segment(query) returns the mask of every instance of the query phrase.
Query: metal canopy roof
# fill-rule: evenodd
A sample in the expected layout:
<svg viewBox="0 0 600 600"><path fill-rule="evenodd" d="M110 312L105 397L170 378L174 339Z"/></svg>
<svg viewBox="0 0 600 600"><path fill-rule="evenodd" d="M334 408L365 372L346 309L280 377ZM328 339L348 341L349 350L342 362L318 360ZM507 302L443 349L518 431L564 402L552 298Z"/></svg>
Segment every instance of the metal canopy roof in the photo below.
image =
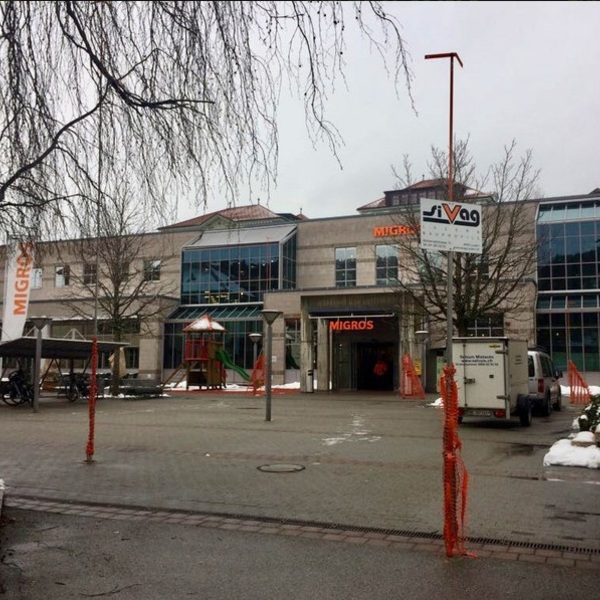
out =
<svg viewBox="0 0 600 600"><path fill-rule="evenodd" d="M41 353L41 358L58 359L86 359L91 356L92 348L92 341L88 340L59 338L42 338ZM17 339L3 342L0 343L0 357L28 357L35 358L37 339L36 337L22 337ZM97 341L98 352L114 352L115 350L130 345L127 343L117 342Z"/></svg>
<svg viewBox="0 0 600 600"><path fill-rule="evenodd" d="M167 321L192 321L203 315L208 315L211 319L221 321L262 320L262 305L230 305L218 306L214 308L203 306L181 306L176 309L168 316Z"/></svg>

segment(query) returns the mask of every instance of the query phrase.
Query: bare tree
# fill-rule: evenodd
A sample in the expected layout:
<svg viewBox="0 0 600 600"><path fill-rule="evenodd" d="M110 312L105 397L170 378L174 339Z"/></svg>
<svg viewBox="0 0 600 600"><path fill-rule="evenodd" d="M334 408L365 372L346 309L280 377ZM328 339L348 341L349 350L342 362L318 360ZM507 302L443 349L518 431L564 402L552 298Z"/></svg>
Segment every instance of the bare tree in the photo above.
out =
<svg viewBox="0 0 600 600"><path fill-rule="evenodd" d="M52 228L68 209L64 205L86 201L79 194L82 182L98 181L97 173L88 166L129 159L128 179L136 184L137 202L156 214L173 207L174 190L185 190L200 203L205 203L211 191L223 191L232 203L241 181L260 181L267 185L275 180L278 151L277 109L282 89L295 90L304 104L307 126L313 140L325 138L335 153L342 139L324 111L328 95L342 79L346 65L344 53L348 27L356 27L380 55L395 82L405 81L410 96L411 75L399 24L383 2L289 1L232 2L96 1L7 1L0 3L0 149L3 159L0 169L0 221L5 230L52 234ZM100 148L99 131L105 137Z"/></svg>
<svg viewBox="0 0 600 600"><path fill-rule="evenodd" d="M535 195L539 171L534 169L530 150L521 158L516 157L516 145L514 141L504 149L504 157L491 167L482 179L476 179L477 168L469 151L468 140L455 144L453 201L482 204L482 254L453 252L453 328L459 336L467 336L468 329L479 319L510 314L523 304L524 283L534 280L538 243L535 234L534 205L525 201ZM447 299L447 254L420 249L420 218L419 203L412 200L392 218L410 234L396 237L389 242L398 246L401 266L398 285L417 316L427 316L432 323L446 321ZM409 190L427 186L442 201L447 200L448 154L432 147L432 160L429 166L431 181L418 184L411 178L410 162L404 157L402 176L395 170L399 185ZM492 193L479 192L489 185L494 189Z"/></svg>
<svg viewBox="0 0 600 600"><path fill-rule="evenodd" d="M115 341L130 341L130 336L151 335L151 324L164 316L165 311L176 303L178 290L176 282L165 283L159 273L164 264L158 263L158 256L164 257L170 254L163 246L169 246L169 236L165 234L142 234L140 209L130 200L127 183L123 183L122 187L111 195L105 195L95 207L95 213L83 213L73 216L77 221L76 227L83 232L85 237L62 243L70 257L77 256L78 266L70 273L71 295L62 302L72 310L74 315L95 323L95 328ZM112 393L116 396L121 376L120 361L114 360L112 364ZM173 251L173 259L180 257Z"/></svg>

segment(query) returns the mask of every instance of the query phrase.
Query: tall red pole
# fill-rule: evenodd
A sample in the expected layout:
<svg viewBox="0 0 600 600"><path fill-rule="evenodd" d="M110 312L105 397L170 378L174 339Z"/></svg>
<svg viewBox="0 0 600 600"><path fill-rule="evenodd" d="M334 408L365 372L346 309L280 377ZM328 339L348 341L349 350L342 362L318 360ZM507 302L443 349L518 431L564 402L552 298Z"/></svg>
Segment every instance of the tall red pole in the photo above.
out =
<svg viewBox="0 0 600 600"><path fill-rule="evenodd" d="M449 122L449 158L448 181L448 201L453 203L453 112L454 102L453 98L454 78L454 58L458 61L461 67L463 67L463 63L457 53L451 52L453 53L442 53L425 55L425 59L448 58L450 59L450 99Z"/></svg>
<svg viewBox="0 0 600 600"><path fill-rule="evenodd" d="M447 253L447 321L446 364L443 377L444 385L442 392L444 403L444 414L445 418L443 446L444 468L444 507L445 511L444 537L447 557L461 552L460 527L458 520L457 504L459 491L457 451L460 445L456 430L458 419L458 412L456 388L454 380L455 369L453 363L453 354L452 349L453 337L453 253L450 249ZM457 53L443 53L426 55L425 59L450 58L450 93L448 171L448 202L453 202L453 189L454 185L453 168L453 114L454 60L457 59L462 68L462 62Z"/></svg>

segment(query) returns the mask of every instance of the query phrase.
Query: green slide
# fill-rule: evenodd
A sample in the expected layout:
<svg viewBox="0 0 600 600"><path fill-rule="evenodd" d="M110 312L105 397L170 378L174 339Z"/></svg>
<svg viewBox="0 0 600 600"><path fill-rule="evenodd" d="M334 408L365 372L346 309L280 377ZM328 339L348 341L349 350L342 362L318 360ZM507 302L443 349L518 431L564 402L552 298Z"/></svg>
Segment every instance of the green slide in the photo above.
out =
<svg viewBox="0 0 600 600"><path fill-rule="evenodd" d="M240 375L245 381L250 381L251 377L246 371L246 370L234 364L230 356L226 351L222 349L218 349L214 356L226 367L234 371Z"/></svg>

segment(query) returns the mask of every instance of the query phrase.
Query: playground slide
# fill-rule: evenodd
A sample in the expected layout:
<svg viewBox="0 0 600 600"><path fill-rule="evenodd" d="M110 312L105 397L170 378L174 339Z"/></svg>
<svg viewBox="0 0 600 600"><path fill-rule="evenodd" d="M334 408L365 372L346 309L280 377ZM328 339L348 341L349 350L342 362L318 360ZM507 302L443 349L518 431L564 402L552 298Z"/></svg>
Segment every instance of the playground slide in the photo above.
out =
<svg viewBox="0 0 600 600"><path fill-rule="evenodd" d="M215 356L225 367L230 369L234 371L240 375L245 381L250 381L251 377L246 370L234 364L229 354L223 349L218 349Z"/></svg>

